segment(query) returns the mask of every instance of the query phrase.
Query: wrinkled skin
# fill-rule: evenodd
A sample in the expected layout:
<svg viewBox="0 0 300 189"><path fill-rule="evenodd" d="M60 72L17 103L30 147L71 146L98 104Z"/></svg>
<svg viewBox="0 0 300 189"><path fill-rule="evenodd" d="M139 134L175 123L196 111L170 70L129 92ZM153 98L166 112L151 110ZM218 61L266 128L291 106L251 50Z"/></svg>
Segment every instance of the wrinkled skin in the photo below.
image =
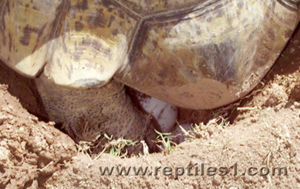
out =
<svg viewBox="0 0 300 189"><path fill-rule="evenodd" d="M124 84L156 98L177 106L193 109L212 109L233 102L248 93L263 77L278 57L299 21L299 1L284 0L163 0L37 0L0 0L0 59L11 68L21 74L34 79L41 98L50 119L62 123L80 139L91 140L103 132L116 136L140 139L144 138L146 119L133 106L123 89ZM83 136L81 125L85 125L88 134Z"/></svg>

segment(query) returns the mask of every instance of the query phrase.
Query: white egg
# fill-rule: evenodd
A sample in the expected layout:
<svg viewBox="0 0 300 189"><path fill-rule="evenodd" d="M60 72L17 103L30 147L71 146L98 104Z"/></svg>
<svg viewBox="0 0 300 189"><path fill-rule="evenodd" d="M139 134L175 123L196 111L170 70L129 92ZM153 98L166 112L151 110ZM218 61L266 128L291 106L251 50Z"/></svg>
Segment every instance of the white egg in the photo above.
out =
<svg viewBox="0 0 300 189"><path fill-rule="evenodd" d="M156 120L159 125L160 129L160 131L164 133L168 133L171 132L173 128L176 123L178 111L176 106L168 104L162 101L152 97L144 96L139 96L138 99L141 106L145 111L153 116Z"/></svg>

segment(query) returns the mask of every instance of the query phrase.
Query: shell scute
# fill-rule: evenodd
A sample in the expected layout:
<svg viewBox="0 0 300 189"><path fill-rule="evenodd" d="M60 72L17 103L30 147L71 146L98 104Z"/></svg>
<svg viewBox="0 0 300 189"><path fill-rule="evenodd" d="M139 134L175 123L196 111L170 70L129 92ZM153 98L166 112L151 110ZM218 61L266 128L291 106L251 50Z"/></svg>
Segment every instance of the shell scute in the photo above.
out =
<svg viewBox="0 0 300 189"><path fill-rule="evenodd" d="M56 33L56 37L52 42L50 57L44 70L44 74L57 84L72 87L81 87L100 86L105 84L109 81L120 66L126 62L127 56L127 52L134 34L137 23L137 19L128 14L127 12L111 1L78 0L69 1L64 10L65 14L61 19L60 26Z"/></svg>
<svg viewBox="0 0 300 189"><path fill-rule="evenodd" d="M61 0L46 0L42 1L36 0L5 0L1 2L1 8L0 15L2 19L0 21L0 58L10 67L22 74L31 77L33 77L40 71L44 64L47 53L47 42L51 39L52 35L55 30L54 24L56 17L56 12L62 2Z"/></svg>

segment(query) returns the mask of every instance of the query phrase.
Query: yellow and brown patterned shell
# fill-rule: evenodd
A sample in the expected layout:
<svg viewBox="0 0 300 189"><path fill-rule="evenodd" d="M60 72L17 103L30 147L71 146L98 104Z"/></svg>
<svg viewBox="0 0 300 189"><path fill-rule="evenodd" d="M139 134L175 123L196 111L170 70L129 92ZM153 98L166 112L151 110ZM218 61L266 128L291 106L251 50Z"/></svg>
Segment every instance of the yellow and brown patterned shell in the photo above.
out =
<svg viewBox="0 0 300 189"><path fill-rule="evenodd" d="M20 73L30 77L35 77L43 69L44 73L57 84L75 87L104 83L109 80L119 67L126 56L129 44L133 37L137 23L137 19L126 10L109 0L2 0L0 1L1 7L0 12L2 20L0 22L0 57L6 64Z"/></svg>
<svg viewBox="0 0 300 189"><path fill-rule="evenodd" d="M270 68L288 40L299 21L299 8L296 0L154 0L0 0L0 59L13 69L20 73L29 77L37 77L41 72L56 84L71 87L90 87L101 86L108 82L112 77L142 92L173 104L187 108L202 109L217 107L231 102L243 96L253 88Z"/></svg>
<svg viewBox="0 0 300 189"><path fill-rule="evenodd" d="M146 15L146 19L141 25L126 68L118 72L115 76L118 80L132 87L149 95L181 107L196 109L209 109L219 107L234 101L245 95L256 86L271 67L277 58L299 22L299 1L285 0L220 0L180 1L158 1L165 3L151 4L147 0L136 3L128 3L137 1L124 1L126 6L138 11L139 15ZM149 11L158 12L149 16ZM173 2L175 4L167 4Z"/></svg>

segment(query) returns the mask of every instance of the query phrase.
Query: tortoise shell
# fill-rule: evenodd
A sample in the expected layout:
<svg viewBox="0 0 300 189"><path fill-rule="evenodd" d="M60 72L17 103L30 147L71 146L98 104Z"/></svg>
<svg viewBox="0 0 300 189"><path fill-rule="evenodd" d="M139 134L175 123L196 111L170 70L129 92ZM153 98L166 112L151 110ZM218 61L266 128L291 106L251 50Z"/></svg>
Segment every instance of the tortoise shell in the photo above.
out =
<svg viewBox="0 0 300 189"><path fill-rule="evenodd" d="M237 100L253 89L267 72L278 57L299 21L299 1L291 0L150 0L0 0L0 59L11 68L28 77L36 78L42 73L49 79L57 85L78 88L100 87L109 82L112 78L144 93L178 106L195 109L206 109L215 108Z"/></svg>

